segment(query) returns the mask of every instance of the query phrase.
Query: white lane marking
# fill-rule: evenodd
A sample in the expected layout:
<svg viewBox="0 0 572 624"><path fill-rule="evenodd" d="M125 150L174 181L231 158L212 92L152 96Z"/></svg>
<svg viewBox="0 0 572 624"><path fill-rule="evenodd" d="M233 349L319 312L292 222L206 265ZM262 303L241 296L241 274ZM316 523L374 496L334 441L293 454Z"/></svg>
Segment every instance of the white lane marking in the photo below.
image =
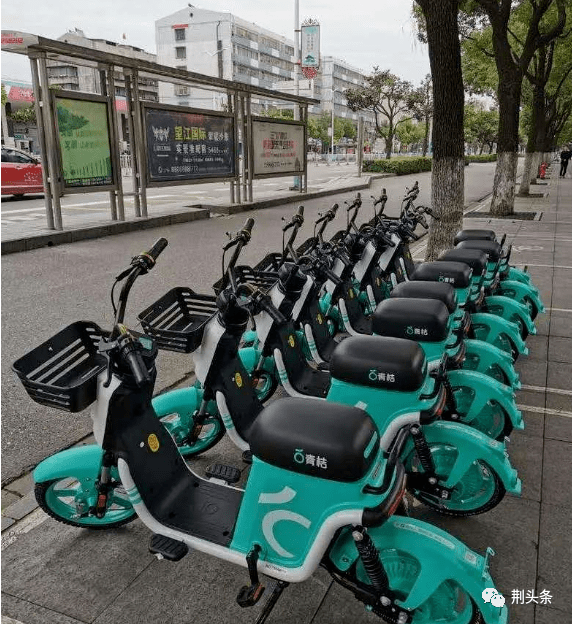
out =
<svg viewBox="0 0 572 624"><path fill-rule="evenodd" d="M522 405L517 405L518 409L522 411L527 411L535 413L542 413L542 414L558 416L572 418L572 412L562 410L532 406Z"/></svg>
<svg viewBox="0 0 572 624"><path fill-rule="evenodd" d="M2 534L1 543L1 549L3 550L16 541L19 536L26 533L35 528L45 521L49 517L42 509L38 508L31 513L24 517L24 518Z"/></svg>
<svg viewBox="0 0 572 624"><path fill-rule="evenodd" d="M550 307L545 309L548 311L561 312L569 313L572 313L572 309L568 309L554 308Z"/></svg>
<svg viewBox="0 0 572 624"><path fill-rule="evenodd" d="M553 268L568 269L572 269L572 266L557 265L537 264L523 262L518 263L530 267L540 267Z"/></svg>
<svg viewBox="0 0 572 624"><path fill-rule="evenodd" d="M556 388L542 387L530 385L522 385L521 388L522 390L526 390L534 392L540 392L544 393L544 392L556 394L567 395L572 395L572 390L567 390Z"/></svg>
<svg viewBox="0 0 572 624"><path fill-rule="evenodd" d="M2 217L6 217L15 214L33 212L44 212L45 214L45 208L28 208L28 209L6 210L1 213Z"/></svg>

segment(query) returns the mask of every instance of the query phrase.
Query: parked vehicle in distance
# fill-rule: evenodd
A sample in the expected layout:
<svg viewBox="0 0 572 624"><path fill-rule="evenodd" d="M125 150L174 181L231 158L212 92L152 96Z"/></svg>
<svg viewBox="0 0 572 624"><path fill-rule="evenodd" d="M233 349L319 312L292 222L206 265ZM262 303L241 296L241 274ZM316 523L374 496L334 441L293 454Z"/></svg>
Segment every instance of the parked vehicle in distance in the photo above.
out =
<svg viewBox="0 0 572 624"><path fill-rule="evenodd" d="M8 195L21 196L27 193L43 193L44 189L42 175L42 168L39 160L20 150L14 148L2 147L1 152L1 195Z"/></svg>

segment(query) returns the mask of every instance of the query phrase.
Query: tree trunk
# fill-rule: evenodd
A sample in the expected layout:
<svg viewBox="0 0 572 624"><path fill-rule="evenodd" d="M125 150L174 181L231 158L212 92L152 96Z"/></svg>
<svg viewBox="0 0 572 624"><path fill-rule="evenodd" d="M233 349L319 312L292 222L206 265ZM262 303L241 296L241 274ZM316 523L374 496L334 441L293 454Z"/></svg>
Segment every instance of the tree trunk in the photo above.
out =
<svg viewBox="0 0 572 624"><path fill-rule="evenodd" d="M538 149L537 142L540 137L541 129L545 115L544 111L545 103L545 91L544 84L534 84L533 89L532 112L526 150L526 155L523 174L519 192L520 195L528 195L530 188L530 183L536 180L537 169L538 165L535 166L535 162L534 155Z"/></svg>
<svg viewBox="0 0 572 624"><path fill-rule="evenodd" d="M499 82L498 90L499 102L499 132L497 152L498 153L491 206L490 210L492 215L501 216L511 215L514 211L514 202L516 179L516 169L518 158L518 134L522 79L522 75L519 70L507 66L503 72L498 71L502 78Z"/></svg>
<svg viewBox="0 0 572 624"><path fill-rule="evenodd" d="M464 98L458 25L458 0L443 0L439 2L432 0L417 0L423 11L426 21L430 63L433 83L434 107L432 140L433 152L431 201L433 207L439 215L440 221L432 220L430 229L426 255L426 260L434 260L444 250L453 246L454 235L462 226L464 199L464 130L463 126Z"/></svg>
<svg viewBox="0 0 572 624"><path fill-rule="evenodd" d="M391 157L393 145L393 133L389 130L388 129L388 134L386 138L385 139L386 155L386 159L390 159Z"/></svg>

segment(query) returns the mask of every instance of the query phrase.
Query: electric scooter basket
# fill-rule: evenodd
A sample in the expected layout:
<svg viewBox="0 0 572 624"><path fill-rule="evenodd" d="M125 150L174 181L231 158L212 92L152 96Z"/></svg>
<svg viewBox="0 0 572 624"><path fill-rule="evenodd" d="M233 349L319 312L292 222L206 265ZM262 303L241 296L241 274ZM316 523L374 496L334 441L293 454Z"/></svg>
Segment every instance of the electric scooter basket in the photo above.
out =
<svg viewBox="0 0 572 624"><path fill-rule="evenodd" d="M139 314L138 318L147 334L153 337L159 349L184 353L190 353L194 351L200 346L206 323L218 310L215 296L198 294L191 289L183 287L178 287L171 290L162 297Z"/></svg>
<svg viewBox="0 0 572 624"><path fill-rule="evenodd" d="M102 337L109 334L94 323L86 321L80 321L70 325L16 361L12 367L20 379L29 395L35 402L69 412L80 412L96 400L97 384L97 376L106 367L107 359L96 350Z"/></svg>
<svg viewBox="0 0 572 624"><path fill-rule="evenodd" d="M252 284L264 291L266 291L277 281L278 277L277 272L271 271L262 271L254 269L247 265L240 265L233 268L237 284L242 284L247 283ZM218 295L228 282L223 278L213 284L213 288L216 294Z"/></svg>
<svg viewBox="0 0 572 624"><path fill-rule="evenodd" d="M282 254L275 252L266 255L261 261L254 265L253 269L257 271L272 272L277 272L280 267L282 263Z"/></svg>

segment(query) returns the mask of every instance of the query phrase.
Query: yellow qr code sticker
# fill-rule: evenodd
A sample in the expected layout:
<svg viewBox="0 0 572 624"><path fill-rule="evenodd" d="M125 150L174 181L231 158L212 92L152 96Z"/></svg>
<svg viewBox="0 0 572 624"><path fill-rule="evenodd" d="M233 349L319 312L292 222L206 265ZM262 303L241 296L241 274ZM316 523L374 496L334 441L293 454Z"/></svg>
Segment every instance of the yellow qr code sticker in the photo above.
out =
<svg viewBox="0 0 572 624"><path fill-rule="evenodd" d="M240 373L238 372L236 372L234 378L237 387L241 388L243 384L243 381Z"/></svg>

